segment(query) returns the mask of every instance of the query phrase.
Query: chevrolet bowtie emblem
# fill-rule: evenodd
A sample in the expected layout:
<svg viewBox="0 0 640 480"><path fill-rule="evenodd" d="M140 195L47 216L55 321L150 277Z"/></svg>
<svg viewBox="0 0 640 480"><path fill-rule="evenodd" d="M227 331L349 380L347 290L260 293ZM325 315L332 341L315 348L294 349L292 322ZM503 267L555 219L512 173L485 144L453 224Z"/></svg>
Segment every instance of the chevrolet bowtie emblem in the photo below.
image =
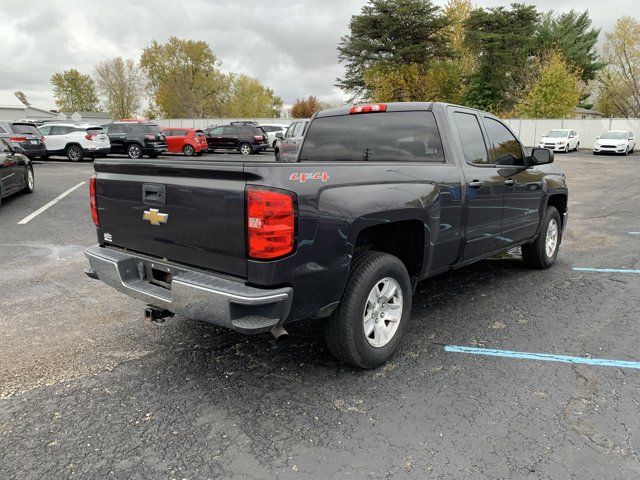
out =
<svg viewBox="0 0 640 480"><path fill-rule="evenodd" d="M153 225L159 225L162 223L167 223L169 215L164 213L160 213L158 209L153 209L153 208L147 211L144 211L143 216L143 220L147 220Z"/></svg>

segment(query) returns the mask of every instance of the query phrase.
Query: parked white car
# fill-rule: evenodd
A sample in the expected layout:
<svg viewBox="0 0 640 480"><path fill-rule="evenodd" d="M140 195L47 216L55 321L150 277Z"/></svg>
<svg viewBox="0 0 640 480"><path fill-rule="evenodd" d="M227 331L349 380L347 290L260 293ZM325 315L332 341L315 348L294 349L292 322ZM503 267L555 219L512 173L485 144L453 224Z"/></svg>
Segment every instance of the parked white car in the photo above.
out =
<svg viewBox="0 0 640 480"><path fill-rule="evenodd" d="M633 132L629 131L622 131L612 130L604 133L596 139L593 149L593 154L607 153L624 154L633 153L636 143Z"/></svg>
<svg viewBox="0 0 640 480"><path fill-rule="evenodd" d="M283 137L289 126L290 125L262 124L259 126L267 133L270 147L275 148L277 137L277 133L280 133Z"/></svg>
<svg viewBox="0 0 640 480"><path fill-rule="evenodd" d="M81 161L86 156L94 157L108 154L111 149L110 142L108 136L100 126L88 124L62 123L47 123L37 127L44 137L44 141L48 156L58 155L65 156L72 161Z"/></svg>
<svg viewBox="0 0 640 480"><path fill-rule="evenodd" d="M539 148L546 148L556 152L568 152L579 149L580 143L580 139L578 134L576 131L569 129L555 129L546 133L541 139L539 143Z"/></svg>

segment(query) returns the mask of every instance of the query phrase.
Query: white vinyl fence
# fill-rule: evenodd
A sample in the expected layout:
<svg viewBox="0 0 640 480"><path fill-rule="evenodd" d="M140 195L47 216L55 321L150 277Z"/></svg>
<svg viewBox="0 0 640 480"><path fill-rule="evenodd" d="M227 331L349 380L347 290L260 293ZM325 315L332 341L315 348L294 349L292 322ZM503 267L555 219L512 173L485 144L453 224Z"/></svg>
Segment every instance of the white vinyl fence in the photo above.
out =
<svg viewBox="0 0 640 480"><path fill-rule="evenodd" d="M595 139L608 130L629 130L640 136L640 119L636 118L625 119L621 118L603 118L601 119L506 119L505 121L526 146L537 146L541 136L552 129L573 129L580 135L580 148L592 148ZM172 127L203 128L213 125L220 125L239 120L252 120L264 124L288 125L299 119L265 118L240 119L234 118L220 118L198 119L193 118L189 119L159 119L158 122L161 127Z"/></svg>
<svg viewBox="0 0 640 480"><path fill-rule="evenodd" d="M555 129L573 129L580 135L580 148L592 148L595 141L602 133L608 130L626 130L634 132L636 135L640 134L640 119L636 118L625 119L623 118L604 118L600 119L506 119L505 121L518 136L525 146L537 146L541 136L550 130Z"/></svg>

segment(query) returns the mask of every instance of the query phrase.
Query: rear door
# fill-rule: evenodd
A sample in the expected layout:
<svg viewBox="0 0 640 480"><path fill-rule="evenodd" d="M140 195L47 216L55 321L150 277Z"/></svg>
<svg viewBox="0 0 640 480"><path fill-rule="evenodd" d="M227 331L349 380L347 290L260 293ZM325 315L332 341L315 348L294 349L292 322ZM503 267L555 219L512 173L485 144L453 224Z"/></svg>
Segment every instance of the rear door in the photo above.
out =
<svg viewBox="0 0 640 480"><path fill-rule="evenodd" d="M481 120L474 111L463 109L449 108L453 126L457 129L457 138L463 170L466 181L466 237L463 261L472 260L486 255L500 248L500 240L502 213L505 188L504 178L500 175L493 161L489 156L486 139L482 127Z"/></svg>
<svg viewBox="0 0 640 480"><path fill-rule="evenodd" d="M223 148L232 149L237 149L239 145L239 135L238 128L234 126L223 126L222 129L222 142Z"/></svg>
<svg viewBox="0 0 640 480"><path fill-rule="evenodd" d="M165 259L241 277L246 277L244 191L246 182L242 163L182 160L178 161L149 162L115 158L97 159L94 166L97 173L97 202L99 221L98 235L101 242Z"/></svg>
<svg viewBox="0 0 640 480"><path fill-rule="evenodd" d="M0 139L0 195L5 196L15 191L17 187L16 178L16 173L14 170L15 158L6 142Z"/></svg>
<svg viewBox="0 0 640 480"><path fill-rule="evenodd" d="M493 117L483 117L489 143L491 160L498 165L498 170L505 183L505 190L500 241L500 245L507 246L512 243L531 238L536 233L539 222L540 207L543 195L542 186L543 174L535 168L524 169L524 151L520 143L512 132L501 122Z"/></svg>

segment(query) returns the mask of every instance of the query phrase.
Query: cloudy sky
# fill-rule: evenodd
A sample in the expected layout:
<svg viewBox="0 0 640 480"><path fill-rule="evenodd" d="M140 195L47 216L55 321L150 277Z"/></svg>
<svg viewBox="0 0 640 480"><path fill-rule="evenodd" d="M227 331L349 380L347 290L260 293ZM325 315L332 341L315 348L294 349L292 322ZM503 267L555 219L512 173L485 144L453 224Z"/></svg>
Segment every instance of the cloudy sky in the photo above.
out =
<svg viewBox="0 0 640 480"><path fill-rule="evenodd" d="M0 77L0 104L16 90L23 90L33 105L42 108L54 108L49 79L54 72L72 68L91 74L95 62L117 56L138 60L142 49L155 39L163 43L170 36L207 41L222 63L222 70L248 74L257 78L270 87L289 105L297 98L313 94L326 101L340 100L344 95L333 85L336 77L341 75L343 69L337 62L336 47L340 37L347 33L350 16L359 12L366 0L191 0L187 1L165 0L144 1L40 0L32 2L0 0L0 45L3 65ZM589 9L595 25L609 30L621 14L640 16L637 0L584 0L580 2L546 0L533 3L541 10L565 11L571 8ZM510 1L476 0L477 4L485 6L509 5Z"/></svg>

